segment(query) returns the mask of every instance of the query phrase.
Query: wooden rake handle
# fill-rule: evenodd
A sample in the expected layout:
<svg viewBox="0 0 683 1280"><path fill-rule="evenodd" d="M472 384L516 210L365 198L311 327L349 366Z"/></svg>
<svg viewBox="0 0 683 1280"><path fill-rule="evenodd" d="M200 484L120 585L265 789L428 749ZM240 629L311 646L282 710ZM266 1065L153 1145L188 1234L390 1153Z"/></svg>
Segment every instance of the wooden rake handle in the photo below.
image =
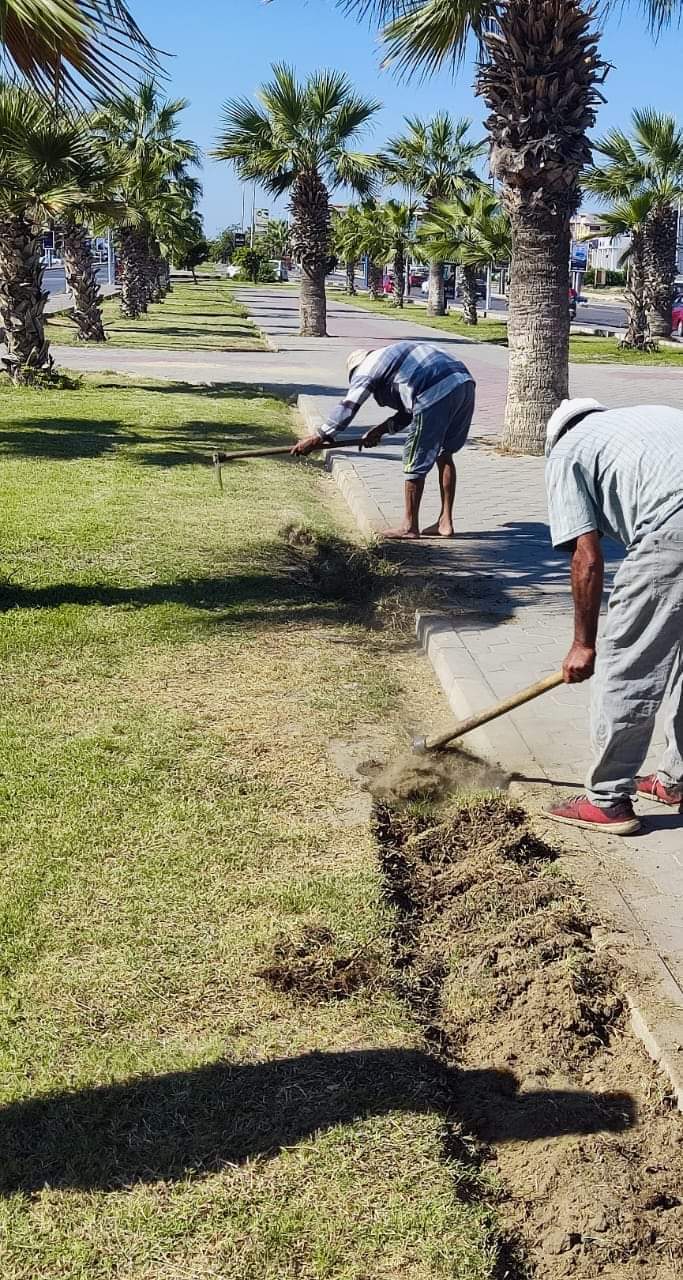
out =
<svg viewBox="0 0 683 1280"><path fill-rule="evenodd" d="M418 752L427 752L438 750L457 738L505 714L555 688L564 682L562 671L557 671L494 705L486 710L459 722L447 732L433 738L415 738L413 744L413 749Z"/></svg>
<svg viewBox="0 0 683 1280"><path fill-rule="evenodd" d="M214 465L220 465L234 461L270 456L285 455L290 453L292 445L285 445L254 449L230 451L231 452L214 451L212 458ZM320 448L348 449L362 446L362 437L331 444L322 442Z"/></svg>

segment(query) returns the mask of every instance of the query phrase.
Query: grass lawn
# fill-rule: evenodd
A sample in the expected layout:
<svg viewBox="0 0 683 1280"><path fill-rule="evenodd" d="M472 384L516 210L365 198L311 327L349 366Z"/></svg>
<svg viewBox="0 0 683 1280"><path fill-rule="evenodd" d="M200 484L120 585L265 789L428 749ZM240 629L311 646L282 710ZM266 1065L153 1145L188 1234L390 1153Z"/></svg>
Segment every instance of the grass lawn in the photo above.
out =
<svg viewBox="0 0 683 1280"><path fill-rule="evenodd" d="M330 290L327 295L330 300L356 306L414 324L419 323L438 330L455 333L474 341L486 342L507 346L507 325L501 321L480 318L476 327L465 325L458 311L443 317L429 317L423 308L407 307L402 310L384 301L376 301L363 294L351 300L342 291ZM645 353L620 349L616 338L604 338L574 334L570 338L570 361L574 363L601 363L647 365L683 367L683 349L661 348L658 352Z"/></svg>
<svg viewBox="0 0 683 1280"><path fill-rule="evenodd" d="M409 1280L491 1280L495 1272L487 1192L458 1198L458 1162L444 1155L445 1102L411 1016L395 991L388 951L392 914L382 895L368 815L344 769L344 743L361 734L390 751L405 743L404 716L431 718L435 692L411 650L370 627L359 603L380 590L352 546L337 542L339 510L329 482L311 465L273 459L225 470L223 495L202 462L213 444L286 441L293 427L284 405L232 386L195 389L179 383L133 385L114 376L85 380L80 391L0 391L3 500L1 515L0 889L0 1273L5 1280ZM332 987L295 994L260 976L282 939L307 939L314 963L328 952L361 974L347 999L327 999Z"/></svg>
<svg viewBox="0 0 683 1280"><path fill-rule="evenodd" d="M601 338L576 334L570 338L570 360L574 363L601 363L635 365L683 367L683 348L661 347L659 351L650 353L628 350L619 348L617 338Z"/></svg>
<svg viewBox="0 0 683 1280"><path fill-rule="evenodd" d="M177 350L246 350L263 349L265 345L242 305L235 301L232 289L223 281L199 279L197 285L190 281L174 282L172 291L162 303L151 304L146 315L137 320L129 320L121 317L119 299L114 297L104 300L103 314L109 347L155 348ZM78 344L76 325L65 312L48 319L47 336L51 342L68 345Z"/></svg>
<svg viewBox="0 0 683 1280"><path fill-rule="evenodd" d="M401 309L383 300L375 300L364 294L351 298L340 290L328 290L327 295L329 300L361 307L363 309L385 315L397 320L403 320L413 325L417 323L448 332L456 333L475 341L485 341L504 346L507 342L507 326L502 321L481 318L476 326L466 325L459 311L442 317L428 316L425 308L409 305Z"/></svg>

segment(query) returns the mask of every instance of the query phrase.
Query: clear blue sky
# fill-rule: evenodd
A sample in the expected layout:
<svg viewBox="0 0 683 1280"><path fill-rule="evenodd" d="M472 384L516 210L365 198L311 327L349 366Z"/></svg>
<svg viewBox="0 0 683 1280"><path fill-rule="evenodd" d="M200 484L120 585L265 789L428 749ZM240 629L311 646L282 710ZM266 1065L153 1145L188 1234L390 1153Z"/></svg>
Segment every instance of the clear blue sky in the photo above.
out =
<svg viewBox="0 0 683 1280"><path fill-rule="evenodd" d="M379 98L384 104L367 144L374 149L399 128L405 113L428 115L440 107L482 121L482 105L473 95L474 62L469 58L453 79L447 72L426 81L400 82L392 72L380 72L376 35L337 8L333 0L212 0L196 0L190 5L180 0L129 0L139 23L156 45L174 56L168 60L168 95L189 97L190 105L183 122L184 131L208 151L214 143L223 101L231 97L250 96L269 75L271 62L281 60L292 63L301 75L324 65L346 70L360 90ZM662 110L676 110L683 48L683 31L674 26L655 43L648 33L638 4L616 5L606 23L602 43L602 56L614 65L603 88L608 101L599 114L598 129L626 123L632 107L649 105ZM230 166L206 159L202 176L204 187L203 211L208 234L241 218L241 189ZM259 194L256 202L275 211L273 199Z"/></svg>

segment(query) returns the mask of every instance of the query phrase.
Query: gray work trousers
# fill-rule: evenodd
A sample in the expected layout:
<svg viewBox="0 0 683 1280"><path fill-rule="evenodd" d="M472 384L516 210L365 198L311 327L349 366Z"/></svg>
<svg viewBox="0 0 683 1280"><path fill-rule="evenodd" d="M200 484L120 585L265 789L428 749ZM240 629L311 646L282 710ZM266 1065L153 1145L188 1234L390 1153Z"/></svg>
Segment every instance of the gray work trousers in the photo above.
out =
<svg viewBox="0 0 683 1280"><path fill-rule="evenodd" d="M663 706L666 747L657 771L658 780L671 787L683 783L683 518L679 515L645 537L628 554L616 574L603 637L599 641L595 675L592 682L591 726L593 761L586 783L587 794L594 803L604 807L633 794L635 777L641 769L651 741L656 713Z"/></svg>

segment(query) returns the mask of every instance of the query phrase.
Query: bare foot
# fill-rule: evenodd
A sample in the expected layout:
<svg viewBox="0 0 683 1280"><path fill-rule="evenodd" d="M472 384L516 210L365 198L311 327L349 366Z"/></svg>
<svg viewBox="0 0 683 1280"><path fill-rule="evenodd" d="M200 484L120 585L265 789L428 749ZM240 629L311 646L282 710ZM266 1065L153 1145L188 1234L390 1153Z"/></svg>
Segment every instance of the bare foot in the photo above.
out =
<svg viewBox="0 0 683 1280"><path fill-rule="evenodd" d="M388 529L381 534L383 540L417 540L421 536L419 530L406 529L402 527L398 528Z"/></svg>
<svg viewBox="0 0 683 1280"><path fill-rule="evenodd" d="M422 530L422 536L438 536L446 538L451 538L455 536L452 524L444 524L437 520L435 523L427 527Z"/></svg>

